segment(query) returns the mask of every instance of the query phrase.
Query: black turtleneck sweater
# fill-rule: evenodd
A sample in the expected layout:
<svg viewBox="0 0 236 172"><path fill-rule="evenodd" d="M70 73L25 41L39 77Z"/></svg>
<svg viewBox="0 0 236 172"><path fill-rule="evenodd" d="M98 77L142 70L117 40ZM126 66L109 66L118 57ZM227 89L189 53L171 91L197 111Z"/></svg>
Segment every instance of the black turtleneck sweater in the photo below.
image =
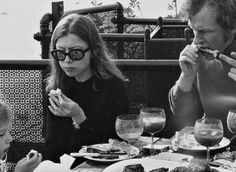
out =
<svg viewBox="0 0 236 172"><path fill-rule="evenodd" d="M73 87L69 90L67 90L67 96L78 104L83 110L87 118L80 126L80 129L75 129L72 124L72 119L68 117L60 117L53 115L49 110L48 115L47 126L46 145L45 150L43 156L44 159L51 160L55 162L59 162L59 157L65 153L69 154L72 152L78 152L83 145L88 145L100 143L107 143L109 138L118 138L115 131L115 120L117 115L128 113L129 108L129 104L124 84L120 79L115 78L106 80L96 79L96 90L94 89L94 85L95 77L93 77L88 80L82 83L76 82L74 79L73 83Z"/></svg>

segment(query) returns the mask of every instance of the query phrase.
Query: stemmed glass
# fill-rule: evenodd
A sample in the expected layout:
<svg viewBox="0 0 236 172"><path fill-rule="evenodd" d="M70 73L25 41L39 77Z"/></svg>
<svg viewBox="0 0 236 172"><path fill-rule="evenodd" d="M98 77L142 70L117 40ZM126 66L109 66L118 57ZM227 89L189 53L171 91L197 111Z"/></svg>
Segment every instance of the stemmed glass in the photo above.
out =
<svg viewBox="0 0 236 172"><path fill-rule="evenodd" d="M196 121L194 127L194 136L197 142L203 146L205 146L207 149L207 161L209 169L210 169L209 161L210 159L210 151L209 147L219 144L223 137L223 132L224 134L223 127L221 120L214 118L202 118L197 120Z"/></svg>
<svg viewBox="0 0 236 172"><path fill-rule="evenodd" d="M232 110L229 110L227 117L227 126L229 130L232 134L234 134L236 133L236 109ZM236 136L236 135L235 135L229 140L234 140L234 139Z"/></svg>
<svg viewBox="0 0 236 172"><path fill-rule="evenodd" d="M125 115L121 115L117 116L115 124L115 129L118 136L124 140L128 142L129 146L128 155L129 158L131 158L131 155L130 144L134 142L137 138L141 136L143 132L143 123L142 118L138 115L132 114L129 114Z"/></svg>
<svg viewBox="0 0 236 172"><path fill-rule="evenodd" d="M150 155L153 156L154 154L154 148L153 139L154 135L162 130L165 126L166 121L166 117L164 109L155 107L146 107L141 109L140 110L140 117L141 115L143 120L144 126L144 132L146 132L150 134L151 136L151 144Z"/></svg>

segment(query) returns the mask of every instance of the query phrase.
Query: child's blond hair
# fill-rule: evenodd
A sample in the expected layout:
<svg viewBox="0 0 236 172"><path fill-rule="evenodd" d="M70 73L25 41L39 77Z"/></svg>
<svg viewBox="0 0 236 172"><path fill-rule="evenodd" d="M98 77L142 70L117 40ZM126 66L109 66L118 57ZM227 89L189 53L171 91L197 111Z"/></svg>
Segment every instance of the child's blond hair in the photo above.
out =
<svg viewBox="0 0 236 172"><path fill-rule="evenodd" d="M1 101L0 102L0 127L7 123L9 123L11 119L12 115L11 111L8 105Z"/></svg>

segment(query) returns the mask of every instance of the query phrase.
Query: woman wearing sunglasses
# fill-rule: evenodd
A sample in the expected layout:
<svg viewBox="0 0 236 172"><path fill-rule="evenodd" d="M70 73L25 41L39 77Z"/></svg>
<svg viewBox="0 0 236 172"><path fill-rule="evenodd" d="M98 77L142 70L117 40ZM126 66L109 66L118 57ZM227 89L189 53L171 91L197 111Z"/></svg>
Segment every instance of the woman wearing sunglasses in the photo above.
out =
<svg viewBox="0 0 236 172"><path fill-rule="evenodd" d="M95 25L88 17L76 14L69 14L62 18L57 25L52 35L51 42L51 72L47 79L47 84L46 89L48 93L52 90L60 90L57 95L53 93L49 94L48 109L47 131L46 140L46 146L43 157L54 162L59 162L59 158L65 153L78 152L83 145L88 145L100 143L107 143L109 138L117 138L114 127L116 116L120 114L127 113L129 108L129 104L125 89L124 82L125 78L105 51L101 38Z"/></svg>

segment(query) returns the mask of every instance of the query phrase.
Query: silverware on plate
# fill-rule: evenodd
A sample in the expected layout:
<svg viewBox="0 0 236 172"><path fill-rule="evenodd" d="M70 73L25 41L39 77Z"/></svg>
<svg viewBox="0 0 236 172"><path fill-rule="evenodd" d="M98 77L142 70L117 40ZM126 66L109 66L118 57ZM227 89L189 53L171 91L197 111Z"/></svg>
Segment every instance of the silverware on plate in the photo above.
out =
<svg viewBox="0 0 236 172"><path fill-rule="evenodd" d="M104 153L100 154L102 153L70 153L70 156L77 157L84 157L88 156L90 157L97 158L112 159L118 159L119 157L119 155L125 155L123 154L116 154Z"/></svg>

